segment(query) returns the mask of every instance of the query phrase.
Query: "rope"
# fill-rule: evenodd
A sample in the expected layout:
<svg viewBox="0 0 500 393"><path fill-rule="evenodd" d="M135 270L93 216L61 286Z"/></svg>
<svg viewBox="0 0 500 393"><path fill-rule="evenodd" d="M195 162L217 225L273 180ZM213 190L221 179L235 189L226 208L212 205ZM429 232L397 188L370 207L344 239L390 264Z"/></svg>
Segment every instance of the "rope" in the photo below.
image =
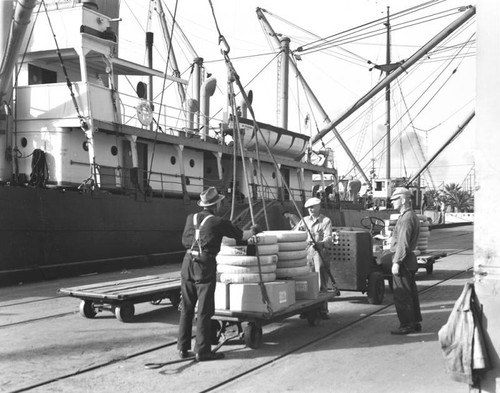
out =
<svg viewBox="0 0 500 393"><path fill-rule="evenodd" d="M45 11L47 17L48 23L52 33L56 47L56 52L58 56L63 72L65 76L67 86L70 91L71 98L79 119L80 121L80 128L84 131L89 131L89 126L84 117L80 112L76 98L72 88L72 83L69 78L58 44L56 36L49 17L47 7L44 0L42 1Z"/></svg>
<svg viewBox="0 0 500 393"><path fill-rule="evenodd" d="M224 45L224 48L220 50L224 57L228 71L229 78L237 84L241 94L244 99L252 118L256 134L260 133L268 154L271 158L278 174L281 178L281 182L285 187L290 195L292 195L289 186L284 180L275 158L270 149L269 145L263 136L259 125L256 120L252 105L244 89L237 73L233 66L229 57L230 48L226 40L219 30L216 19L213 6L211 0L208 0L210 4L219 36L219 44ZM303 223L315 248L317 244L310 229L304 221L299 209L293 198L290 199L293 204L295 209ZM258 265L260 278L260 285L262 289L262 295L267 308L272 313L264 283L262 283L260 261ZM327 264L324 263L323 256L318 252L319 255L327 269L334 284L335 282ZM234 91L231 83L230 85L231 92L230 97L234 97ZM237 130L239 133L239 124L236 117L235 122L237 126ZM253 223L253 211L250 203L250 209ZM240 139L240 151L243 153L243 148ZM245 175L245 181L248 183L246 176L246 171L244 171ZM258 255L258 247L256 247L257 251L257 257Z"/></svg>

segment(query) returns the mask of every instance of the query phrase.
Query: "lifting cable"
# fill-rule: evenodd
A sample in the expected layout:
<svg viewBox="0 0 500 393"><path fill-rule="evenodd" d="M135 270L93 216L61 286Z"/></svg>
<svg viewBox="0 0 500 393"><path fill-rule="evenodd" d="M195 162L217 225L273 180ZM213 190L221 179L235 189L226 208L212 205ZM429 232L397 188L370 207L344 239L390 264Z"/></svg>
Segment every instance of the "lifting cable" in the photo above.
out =
<svg viewBox="0 0 500 393"><path fill-rule="evenodd" d="M218 26L213 6L212 0L208 0L211 8L215 23L219 36L219 45L221 48L221 52L225 60L230 80L236 83L251 115L256 134L261 134L263 142L268 154L272 160L282 184L284 185L290 195L292 195L291 191L280 170L280 168L274 156L271 151L268 143L263 136L259 125L256 120L253 108L241 82L239 76L233 66L229 57L230 48L224 36L222 35ZM264 302L269 312L272 313L266 289L262 280L262 276L259 255L257 251L257 255L259 262L258 264L260 280L259 284L261 288ZM316 250L317 245L316 241L309 227L305 221L293 197L290 200L304 225L309 235L313 246ZM327 268L330 277L334 284L336 283L329 268ZM243 151L241 140L242 139L238 137L241 151ZM253 221L253 211L250 203L249 205L252 216L252 223ZM237 130L239 130L239 125L237 117L235 120L237 126ZM234 93L231 82L231 96L234 96ZM318 252L320 258L324 261L321 252ZM324 263L324 265L328 267L329 265ZM244 169L245 176L246 178L246 172ZM248 183L247 179L244 180L249 184Z"/></svg>
<svg viewBox="0 0 500 393"><path fill-rule="evenodd" d="M229 46L220 31L215 14L214 8L211 0L208 0L211 8L215 23L219 36L219 45L224 45L224 49L220 49L223 55L228 69L228 87L230 91L230 96L234 104L234 93L233 82L236 82L245 101L254 120L253 110L251 106L247 95L242 86L238 76L231 63L228 54L230 50ZM270 318L272 316L273 312L265 284L262 279L262 272L259 253L257 243L257 237L255 234L254 238L256 246L256 252L259 277L259 285L261 292L262 300L266 307L267 312L266 316ZM248 188L248 175L246 171L245 158L244 160L243 153L244 149L242 143L238 118L237 115L234 119L235 125L235 135L242 154L242 161L244 177ZM255 225L252 204L249 197L249 206L252 222ZM255 125L256 125L256 132L260 130L254 119Z"/></svg>

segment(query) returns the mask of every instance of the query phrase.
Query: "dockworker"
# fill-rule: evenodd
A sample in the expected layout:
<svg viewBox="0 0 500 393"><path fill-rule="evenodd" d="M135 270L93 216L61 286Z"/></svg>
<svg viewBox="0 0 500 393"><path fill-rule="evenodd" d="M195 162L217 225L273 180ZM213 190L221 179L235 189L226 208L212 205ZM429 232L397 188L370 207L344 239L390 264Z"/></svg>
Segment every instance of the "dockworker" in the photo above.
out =
<svg viewBox="0 0 500 393"><path fill-rule="evenodd" d="M300 218L296 215L287 211L284 211L282 215L288 223L291 229L295 228L300 221Z"/></svg>
<svg viewBox="0 0 500 393"><path fill-rule="evenodd" d="M182 301L177 346L180 358L195 357L197 361L203 361L214 360L223 358L224 354L211 351L212 340L211 319L215 312L214 295L216 283L216 256L220 250L222 239L225 235L238 241L245 240L262 231L259 225L253 225L249 231L242 231L228 220L215 215L220 212L221 201L225 198L213 187L209 187L201 193L198 205L204 209L198 213L188 215L181 241L187 250L183 260L181 271L181 291ZM192 325L196 303L197 305L196 336L195 355L191 351Z"/></svg>
<svg viewBox="0 0 500 393"><path fill-rule="evenodd" d="M328 281L330 276L329 271L329 257L326 249L332 242L332 224L330 218L320 213L321 205L321 199L313 197L306 201L304 207L308 209L309 215L304 217L293 230L307 231L308 235L307 258L308 263L318 274L320 292L328 292ZM320 311L323 319L328 319L328 303L325 302ZM333 282L334 287L333 291L338 293L338 289L335 286L335 282Z"/></svg>
<svg viewBox="0 0 500 393"><path fill-rule="evenodd" d="M392 265L393 285L394 302L400 325L396 330L391 331L392 334L403 335L421 331L421 323L422 319L417 288L415 280L415 274L418 269L417 259L413 251L416 247L418 241L420 224L418 218L411 205L411 200L412 194L407 188L401 187L397 187L394 191L390 199L394 208L400 211L400 215L397 221L391 237L391 241L390 254L383 258L391 258Z"/></svg>

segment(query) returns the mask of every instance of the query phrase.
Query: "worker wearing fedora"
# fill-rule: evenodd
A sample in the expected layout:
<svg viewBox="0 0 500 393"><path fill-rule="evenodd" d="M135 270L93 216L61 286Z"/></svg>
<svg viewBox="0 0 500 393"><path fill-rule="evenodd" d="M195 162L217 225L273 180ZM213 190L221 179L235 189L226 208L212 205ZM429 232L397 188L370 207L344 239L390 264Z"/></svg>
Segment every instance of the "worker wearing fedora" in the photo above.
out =
<svg viewBox="0 0 500 393"><path fill-rule="evenodd" d="M193 356L189 351L191 347L192 326L195 309L197 304L196 337L196 360L201 361L214 360L223 358L225 354L212 352L211 347L212 343L211 320L215 310L214 303L214 296L216 281L216 256L220 250L222 240L224 236L240 241L245 240L262 231L258 225L253 225L250 231L243 231L234 225L228 220L217 216L223 196L219 194L214 187L209 187L200 194L199 206L204 208L200 213L190 214L187 218L182 238L183 245L188 249L183 260L181 271L181 292L182 300L178 339L178 351L181 358Z"/></svg>
<svg viewBox="0 0 500 393"><path fill-rule="evenodd" d="M390 254L387 257L392 259L392 269L394 290L393 290L395 306L400 325L396 330L391 331L392 334L403 335L421 331L421 324L422 318L419 301L417 288L415 280L415 274L418 268L417 259L413 251L416 247L418 241L420 224L418 218L412 208L411 203L412 194L407 188L401 187L397 187L394 191L390 199L395 209L400 211L400 215L395 225L391 238Z"/></svg>

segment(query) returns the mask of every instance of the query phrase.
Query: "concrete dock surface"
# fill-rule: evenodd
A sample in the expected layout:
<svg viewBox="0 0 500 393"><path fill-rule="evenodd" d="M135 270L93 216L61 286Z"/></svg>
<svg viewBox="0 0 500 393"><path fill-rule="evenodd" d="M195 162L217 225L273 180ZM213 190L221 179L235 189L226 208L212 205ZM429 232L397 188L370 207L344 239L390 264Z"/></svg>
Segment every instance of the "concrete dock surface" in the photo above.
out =
<svg viewBox="0 0 500 393"><path fill-rule="evenodd" d="M446 322L453 306L467 281L472 279L473 257L473 225L434 229L431 233L428 249L444 251L448 255L436 261L432 275L421 269L416 275L424 321L422 332L404 336L393 336L390 331L399 326L388 284L383 304L377 305L368 304L366 294L346 291L329 303L330 318L313 327L297 316L264 326L263 345L256 349L247 348L241 339L230 340L219 349L227 356L223 360L199 363L191 361L169 365L157 370L145 369L144 364L151 362L165 362L178 359L175 345L179 313L166 301L157 306L149 303L138 304L133 322L125 323L119 321L110 313L102 312L93 319L84 318L78 314L79 299L56 294L58 288L151 275L178 277L180 265L172 265L72 278L0 288L0 392L200 392L209 391L232 392L454 392L468 392L468 386L454 381L446 374L437 333Z"/></svg>

